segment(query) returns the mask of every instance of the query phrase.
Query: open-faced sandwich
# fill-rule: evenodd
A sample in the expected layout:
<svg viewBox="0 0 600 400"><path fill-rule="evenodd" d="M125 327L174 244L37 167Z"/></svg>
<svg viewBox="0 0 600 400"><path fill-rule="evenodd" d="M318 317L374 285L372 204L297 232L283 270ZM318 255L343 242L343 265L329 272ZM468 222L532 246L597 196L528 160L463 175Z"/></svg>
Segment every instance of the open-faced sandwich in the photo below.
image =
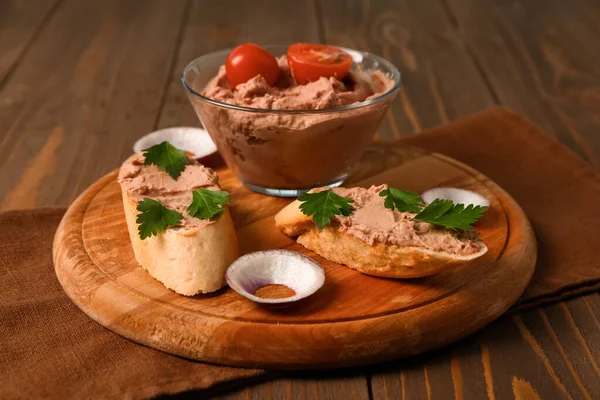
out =
<svg viewBox="0 0 600 400"><path fill-rule="evenodd" d="M225 270L238 256L238 246L232 219L226 206L229 200L227 192L222 191L218 184L218 175L212 170L204 166L167 142L163 142L128 158L121 167L118 179L120 184L128 229L136 261L155 278L169 288L182 295L213 292L225 286Z"/></svg>
<svg viewBox="0 0 600 400"><path fill-rule="evenodd" d="M393 278L411 278L431 275L480 257L487 252L487 248L477 232L472 228L472 224L483 215L488 206L455 204L451 199L435 199L427 206L418 194L381 185L368 188L338 188L327 190L317 189L303 195L280 211L275 218L277 227L290 236L298 236L298 243L332 261L343 264L369 275Z"/></svg>

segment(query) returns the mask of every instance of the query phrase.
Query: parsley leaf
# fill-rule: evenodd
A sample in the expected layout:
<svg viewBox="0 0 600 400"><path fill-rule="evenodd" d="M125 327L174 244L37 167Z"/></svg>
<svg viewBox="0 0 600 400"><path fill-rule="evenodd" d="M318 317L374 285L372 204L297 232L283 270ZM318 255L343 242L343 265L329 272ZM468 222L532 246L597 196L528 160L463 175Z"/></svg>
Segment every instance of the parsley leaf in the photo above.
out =
<svg viewBox="0 0 600 400"><path fill-rule="evenodd" d="M185 167L189 162L189 158L186 156L184 151L173 146L167 141L162 141L164 142L143 150L143 154L145 158L144 165L149 165L153 164L157 166L159 170L167 172L173 179L177 179L185 168Z"/></svg>
<svg viewBox="0 0 600 400"><path fill-rule="evenodd" d="M302 213L308 216L312 216L314 223L321 229L328 225L333 218L337 215L349 216L353 209L350 204L355 200L343 197L336 194L331 190L325 190L314 193L305 193L298 197L298 200L301 201L300 209Z"/></svg>
<svg viewBox="0 0 600 400"><path fill-rule="evenodd" d="M425 206L419 194L408 191L396 189L391 187L381 191L379 195L385 198L384 204L385 208L392 210L396 209L400 212L410 212L419 213L423 208Z"/></svg>
<svg viewBox="0 0 600 400"><path fill-rule="evenodd" d="M203 188L193 191L193 200L187 210L190 216L202 219L208 219L214 217L225 209L221 206L229 203L229 196L227 191L214 191Z"/></svg>
<svg viewBox="0 0 600 400"><path fill-rule="evenodd" d="M450 200L436 199L412 219L413 221L430 223L452 229L458 229L465 230L472 229L472 224L478 220L489 207L483 206L475 206L471 204L466 207L462 204L455 204Z"/></svg>
<svg viewBox="0 0 600 400"><path fill-rule="evenodd" d="M183 217L181 213L167 208L159 201L148 198L145 198L138 203L137 210L141 212L139 214L138 212L136 221L139 225L138 230L141 240L156 235L160 232L165 231L167 227L175 227Z"/></svg>

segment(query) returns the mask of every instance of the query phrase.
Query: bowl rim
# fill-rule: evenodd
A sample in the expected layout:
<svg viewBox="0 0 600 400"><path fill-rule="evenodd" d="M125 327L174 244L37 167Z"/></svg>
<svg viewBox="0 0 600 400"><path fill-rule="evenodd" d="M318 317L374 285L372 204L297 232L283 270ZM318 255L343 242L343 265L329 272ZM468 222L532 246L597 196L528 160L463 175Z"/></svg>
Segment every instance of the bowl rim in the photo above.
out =
<svg viewBox="0 0 600 400"><path fill-rule="evenodd" d="M190 95L217 106L240 111L259 113L286 114L323 114L335 112L340 112L358 109L376 104L389 98L397 92L401 85L402 81L400 72L392 63L380 56L367 52L348 48L340 46L335 46L329 45L350 53L353 57L357 55L364 56L375 59L379 63L384 65L391 70L395 81L394 85L385 92L368 100L345 105L321 109L296 109L292 110L278 109L268 109L240 106L215 100L199 93L190 87L187 83L185 78L189 71L204 60L210 58L230 52L232 48L223 49L204 54L188 63L181 74L180 78L185 90ZM289 47L289 45L265 45L261 47L268 49L278 47Z"/></svg>

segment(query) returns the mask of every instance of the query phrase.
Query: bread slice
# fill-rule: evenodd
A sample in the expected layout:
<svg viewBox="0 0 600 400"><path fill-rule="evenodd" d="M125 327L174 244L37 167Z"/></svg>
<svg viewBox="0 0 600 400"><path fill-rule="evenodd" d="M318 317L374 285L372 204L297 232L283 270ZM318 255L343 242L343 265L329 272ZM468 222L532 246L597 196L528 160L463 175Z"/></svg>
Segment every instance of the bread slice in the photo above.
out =
<svg viewBox="0 0 600 400"><path fill-rule="evenodd" d="M137 203L126 190L122 190L122 195L128 230L136 260L154 278L160 281L167 287L182 295L190 296L200 293L209 293L219 289L225 285L225 271L233 261L238 258L238 246L232 219L227 208L220 214L215 222L204 226L182 227L169 228L155 236L141 240L138 233L137 214Z"/></svg>
<svg viewBox="0 0 600 400"><path fill-rule="evenodd" d="M416 278L435 274L466 263L479 257L487 252L487 247L481 242L481 248L478 252L467 255L460 255L442 251L433 251L427 248L415 247L406 247L381 243L371 245L350 234L340 231L339 226L333 223L322 229L316 227L309 216L304 215L300 210L300 202L296 200L284 208L275 216L276 226L284 233L290 236L298 236L298 243L331 261L348 266L360 272L370 275L389 278Z"/></svg>

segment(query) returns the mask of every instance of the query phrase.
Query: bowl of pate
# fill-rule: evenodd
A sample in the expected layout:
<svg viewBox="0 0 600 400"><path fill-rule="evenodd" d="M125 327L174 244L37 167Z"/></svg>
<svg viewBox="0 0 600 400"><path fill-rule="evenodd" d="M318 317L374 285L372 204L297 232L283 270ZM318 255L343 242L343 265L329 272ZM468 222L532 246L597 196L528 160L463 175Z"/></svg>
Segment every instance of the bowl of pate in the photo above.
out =
<svg viewBox="0 0 600 400"><path fill-rule="evenodd" d="M258 75L234 87L227 78L225 64L230 50L209 53L191 62L182 73L182 81L194 109L228 165L239 180L252 190L271 195L292 197L316 187L335 187L341 185L351 168L357 163L372 140L390 104L400 88L400 73L389 61L369 53L339 47L353 58L349 75L340 80L333 76L301 84L294 79L286 54L288 46L264 46L276 59L280 74L275 84L269 85L262 75Z"/></svg>

